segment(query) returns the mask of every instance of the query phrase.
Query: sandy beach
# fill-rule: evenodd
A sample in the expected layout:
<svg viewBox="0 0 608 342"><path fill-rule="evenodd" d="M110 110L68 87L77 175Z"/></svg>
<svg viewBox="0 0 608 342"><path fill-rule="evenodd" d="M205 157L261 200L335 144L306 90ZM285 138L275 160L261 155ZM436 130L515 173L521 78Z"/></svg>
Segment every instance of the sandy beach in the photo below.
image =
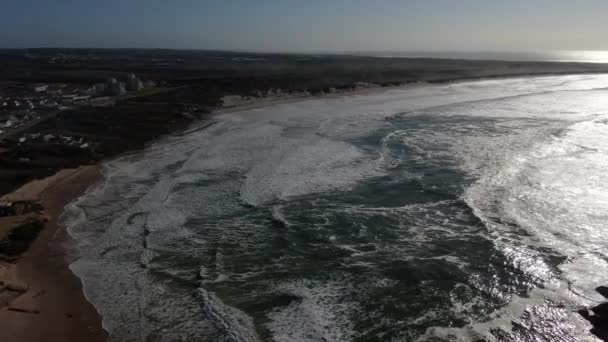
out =
<svg viewBox="0 0 608 342"><path fill-rule="evenodd" d="M69 264L78 256L71 254L74 241L71 239L61 221L61 216L66 205L81 195L100 178L99 165L92 165L71 169L63 169L54 175L41 180L32 181L1 199L22 200L38 200L44 209L44 216L48 221L44 228L28 250L15 261L0 260L0 321L2 325L0 332L0 341L106 341L108 334L102 327L101 318L95 308L84 296L80 279L70 271ZM364 87L346 91L338 91L320 96L279 96L240 101L213 111L215 115L301 101L359 95L368 95L398 89L421 86L415 83L405 85L385 87ZM29 214L18 217L0 217L0 240L6 235L10 227L22 220L30 219ZM196 126L209 124L210 120L196 121L184 131L175 133L187 134L196 130Z"/></svg>
<svg viewBox="0 0 608 342"><path fill-rule="evenodd" d="M97 181L99 175L98 166L85 166L77 169L66 169L44 180L30 182L12 194L22 198L38 198L44 209L48 222L40 234L27 251L13 263L2 261L0 265L0 279L5 285L5 292L14 295L7 295L0 310L0 320L2 324L0 331L0 341L105 341L107 335L101 326L101 319L95 309L84 297L80 280L70 271L68 266L72 257L69 253L71 240L60 220L65 205L82 194L86 189Z"/></svg>
<svg viewBox="0 0 608 342"><path fill-rule="evenodd" d="M105 341L108 333L102 328L101 317L94 307L84 296L81 280L70 271L69 265L76 257L72 240L60 219L66 205L80 196L100 178L99 165L91 165L72 169L64 169L49 177L31 181L9 194L2 196L0 200L9 201L38 201L44 209L43 215L47 222L44 228L26 252L14 261L0 261L0 288L4 288L4 293L0 291L0 320L3 324L0 330L0 341ZM315 99L370 94L404 86L386 88L380 87L368 87L347 91L341 91L320 96L276 97L238 102L228 107L215 109L214 115L260 108L275 105ZM0 240L8 234L12 227L36 217L31 213L26 215L6 217L0 217Z"/></svg>
<svg viewBox="0 0 608 342"><path fill-rule="evenodd" d="M26 252L13 261L0 260L0 320L3 324L0 330L0 341L62 341L106 341L108 334L102 327L101 317L94 307L85 297L80 279L70 271L69 264L77 258L73 240L69 235L61 219L65 206L80 196L100 178L99 165L90 165L72 169L64 169L47 178L34 180L12 192L1 197L0 201L38 201L44 209L42 216L47 220L44 228ZM246 101L215 110L216 115L306 100L354 95L370 94L389 89L376 87L319 96L287 97L274 97L262 100ZM0 217L0 240L6 236L13 227L29 220L39 218L32 213L18 216Z"/></svg>

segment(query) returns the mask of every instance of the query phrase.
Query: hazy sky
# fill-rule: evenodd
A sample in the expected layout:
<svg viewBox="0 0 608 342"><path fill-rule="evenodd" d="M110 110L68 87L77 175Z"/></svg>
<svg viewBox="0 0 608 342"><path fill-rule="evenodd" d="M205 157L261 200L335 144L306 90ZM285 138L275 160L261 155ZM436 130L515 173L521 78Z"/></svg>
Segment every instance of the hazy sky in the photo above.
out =
<svg viewBox="0 0 608 342"><path fill-rule="evenodd" d="M364 51L381 50L404 51L455 51L465 50L488 51L531 50L608 50L608 0L316 0L0 0L0 47L133 47L252 50L259 51Z"/></svg>

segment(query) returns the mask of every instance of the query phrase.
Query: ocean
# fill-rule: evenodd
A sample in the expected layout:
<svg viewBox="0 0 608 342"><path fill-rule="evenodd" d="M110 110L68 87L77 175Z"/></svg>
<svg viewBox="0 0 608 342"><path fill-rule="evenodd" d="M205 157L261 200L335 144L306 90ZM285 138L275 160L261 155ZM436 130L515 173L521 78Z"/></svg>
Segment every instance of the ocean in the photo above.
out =
<svg viewBox="0 0 608 342"><path fill-rule="evenodd" d="M455 51L449 52L442 52L438 51L432 52L372 52L362 53L362 55L391 58L395 57L406 58L426 58L449 59L478 60L491 60L514 61L537 62L565 62L588 63L608 63L608 51L579 51L573 50L571 51L566 50L562 51L531 51L509 52L459 52Z"/></svg>
<svg viewBox="0 0 608 342"><path fill-rule="evenodd" d="M70 268L82 279L87 298L96 306L113 341L597 341L577 309L596 305L604 300L594 289L608 283L608 240L604 231L608 217L608 75L578 75L570 76L499 79L437 85L419 85L364 95L314 99L213 116L213 125L190 134L163 138L144 150L105 163L102 181L66 209L69 233L77 240L80 257Z"/></svg>

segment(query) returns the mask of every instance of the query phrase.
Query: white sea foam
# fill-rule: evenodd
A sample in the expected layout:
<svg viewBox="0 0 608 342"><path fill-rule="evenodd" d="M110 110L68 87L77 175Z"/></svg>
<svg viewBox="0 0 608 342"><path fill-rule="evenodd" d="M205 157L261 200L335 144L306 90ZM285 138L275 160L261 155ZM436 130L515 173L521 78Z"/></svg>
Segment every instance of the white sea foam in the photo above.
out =
<svg viewBox="0 0 608 342"><path fill-rule="evenodd" d="M561 298L559 292L575 297L575 302L587 304L598 298L590 290L607 272L605 246L598 227L606 218L606 184L601 177L607 168L605 125L599 116L606 112L608 101L604 90L581 91L608 87L608 75L479 81L439 86L418 86L374 95L304 101L218 116L216 126L184 136L166 139L140 153L109 162L104 171L105 181L68 209L73 213L69 231L79 242L81 258L70 267L83 279L86 293L99 310L113 340L140 340L157 337L191 340L199 336L254 340L253 323L245 314L202 292L211 314L203 316L189 289L172 286L172 280L191 271L174 264L170 270L163 269L162 249L172 248L196 258L207 248L205 235L189 239L191 232L185 226L188 221L238 212L242 201L256 206L324 192L345 191L367 179L384 175L391 166L414 161L393 158L384 151L367 151L351 142L377 129L392 127L386 119L400 112L409 115L454 117L459 115L479 118L502 119L478 130L492 129L494 133L476 132L477 123L468 122L438 133L431 127L392 133L384 139L386 143L397 142L429 153L428 160L454 158L462 169L480 180L467 191L466 199L497 236L497 245L521 270L538 275L544 284L558 284L542 292L542 298ZM279 284L275 290L300 299L269 314L269 326L275 340L352 340L354 332L353 317L360 308L342 295L349 283L301 282ZM559 266L559 274L543 260L537 259L529 245L554 248L570 258ZM509 228L492 221L497 214L504 215L534 235L525 243L507 240ZM437 221L436 229L447 226L454 217L439 217L431 206L405 207L397 215L422 214L426 210L427 223ZM217 278L205 280L222 282L221 248L216 247L216 273L201 268L201 275ZM502 325L526 311L506 309L488 324ZM349 208L354 215L374 210L393 216L395 208ZM539 142L549 131L569 127L564 134ZM428 145L447 145L446 151L429 152ZM459 259L446 257L445 261L466 267ZM328 240L341 245L340 236L332 234ZM412 235L424 243L423 231ZM561 286L564 279L572 285L570 290ZM536 296L520 307L535 303ZM185 246L186 239L199 247ZM516 297L511 305L520 305ZM441 234L454 234L447 229ZM364 226L359 234L367 234Z"/></svg>
<svg viewBox="0 0 608 342"><path fill-rule="evenodd" d="M603 230L608 216L608 187L602 176L608 167L608 142L604 130L608 125L600 119L575 123L558 136L551 136L545 141L536 143L530 149L512 156L505 167L491 172L467 192L467 200L480 211L480 215L507 218L534 235L527 243L550 248L568 257L568 261L560 265L561 275L580 293L585 293L584 297L600 299L592 289L608 279L608 275L592 281L587 277L578 277L583 271L591 276L608 272L608 247ZM536 273L540 271L539 267L531 266L531 271ZM493 228L502 229L501 224L491 223ZM486 203L493 203L490 208ZM589 303L581 298L582 303Z"/></svg>
<svg viewBox="0 0 608 342"><path fill-rule="evenodd" d="M234 342L255 342L259 340L251 318L242 312L232 307L224 305L221 300L214 295L199 287L197 297L200 301L203 308L204 315L213 322L216 327L220 330L222 335L219 341Z"/></svg>
<svg viewBox="0 0 608 342"><path fill-rule="evenodd" d="M245 202L255 205L275 199L285 199L291 197L335 190L346 190L351 186L368 177L379 176L383 174L374 164L370 157L352 145L341 142L333 142L322 138L302 146L290 146L284 149L280 148L271 157L252 167L247 173L242 191L242 197Z"/></svg>
<svg viewBox="0 0 608 342"><path fill-rule="evenodd" d="M410 146L419 146L420 153L429 153L427 147L439 144L449 145L469 175L478 175L481 179L466 191L465 200L486 223L495 240L495 244L517 269L522 270L545 289L533 288L528 298L512 297L508 306L494 313L490 321L473 323L464 329L446 328L430 328L423 340L432 337L463 341L484 337L490 340L497 339L493 332L497 327L510 333L509 341L530 338L524 334L539 334L549 338L558 336L565 341L596 341L588 332L589 325L575 312L578 307L595 305L603 299L593 289L608 282L607 256L608 246L602 230L608 217L608 191L603 177L608 166L607 140L605 135L608 104L605 89L585 92L549 93L498 101L461 104L431 111L444 115L469 115L494 118L524 118L529 121L513 121L504 134L499 132L494 137L472 131L466 136L424 131L417 134L398 134L393 137ZM529 327L523 331L511 332L512 323L524 315L532 321L537 320L536 328ZM548 248L568 258L555 268L544 259L547 252L536 249ZM514 232L510 225L504 225L503 220L524 228L531 236L527 237ZM594 80L586 80L584 85L573 86L570 90L578 90L597 85ZM550 119L555 121L542 121L543 128L529 119ZM557 131L563 132L555 136L550 134ZM433 155L429 159L446 157Z"/></svg>
<svg viewBox="0 0 608 342"><path fill-rule="evenodd" d="M478 216L484 219L490 231L496 238L496 245L515 266L537 280L544 289L534 288L526 298L512 297L508 306L493 314L495 318L487 322L472 324L463 330L438 328L429 330L431 336L455 335L462 341L481 335L492 341L497 337L490 332L497 327L510 333L508 340L516 340L534 332L542 334L547 338L558 337L565 341L596 341L587 332L589 327L576 312L577 307L595 305L603 299L593 289L608 282L608 245L603 232L608 215L608 189L602 176L608 166L608 141L605 134L605 119L598 118L572 124L557 136L550 136L540 141L535 140L525 149L510 150L494 168L487 169L481 179L468 190L465 197ZM556 253L567 257L555 270L543 257L547 252L540 253L535 249L548 247ZM537 327L529 327L524 331L511 332L512 321L517 322L522 315L533 316L526 318ZM526 230L532 236L528 237L513 233L511 226L503 224L498 220L509 221Z"/></svg>
<svg viewBox="0 0 608 342"><path fill-rule="evenodd" d="M274 291L279 294L292 296L296 298L288 306L274 311L269 314L270 322L268 326L273 334L273 340L279 342L306 342L329 341L335 342L352 341L356 334L354 330L354 322L350 317L357 314L360 309L356 303L349 301L348 292L352 291L347 284L336 282L321 283L303 280L280 284L274 287Z"/></svg>

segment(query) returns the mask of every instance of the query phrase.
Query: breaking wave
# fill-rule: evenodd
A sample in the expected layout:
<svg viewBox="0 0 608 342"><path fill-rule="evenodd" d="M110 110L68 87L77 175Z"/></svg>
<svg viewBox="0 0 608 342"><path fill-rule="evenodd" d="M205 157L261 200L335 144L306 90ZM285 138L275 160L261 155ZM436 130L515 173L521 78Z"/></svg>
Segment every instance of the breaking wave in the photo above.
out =
<svg viewBox="0 0 608 342"><path fill-rule="evenodd" d="M608 191L604 177L608 165L606 131L608 119L607 75L478 81L438 86L416 86L374 95L312 100L216 116L214 126L162 140L142 151L104 164L104 181L67 208L69 232L79 243L80 258L70 267L83 281L86 294L98 309L112 341L163 340L278 341L494 340L499 341L593 341L588 324L575 313L578 308L592 306L600 300L592 289L608 282L608 251L601 227L608 217Z"/></svg>

